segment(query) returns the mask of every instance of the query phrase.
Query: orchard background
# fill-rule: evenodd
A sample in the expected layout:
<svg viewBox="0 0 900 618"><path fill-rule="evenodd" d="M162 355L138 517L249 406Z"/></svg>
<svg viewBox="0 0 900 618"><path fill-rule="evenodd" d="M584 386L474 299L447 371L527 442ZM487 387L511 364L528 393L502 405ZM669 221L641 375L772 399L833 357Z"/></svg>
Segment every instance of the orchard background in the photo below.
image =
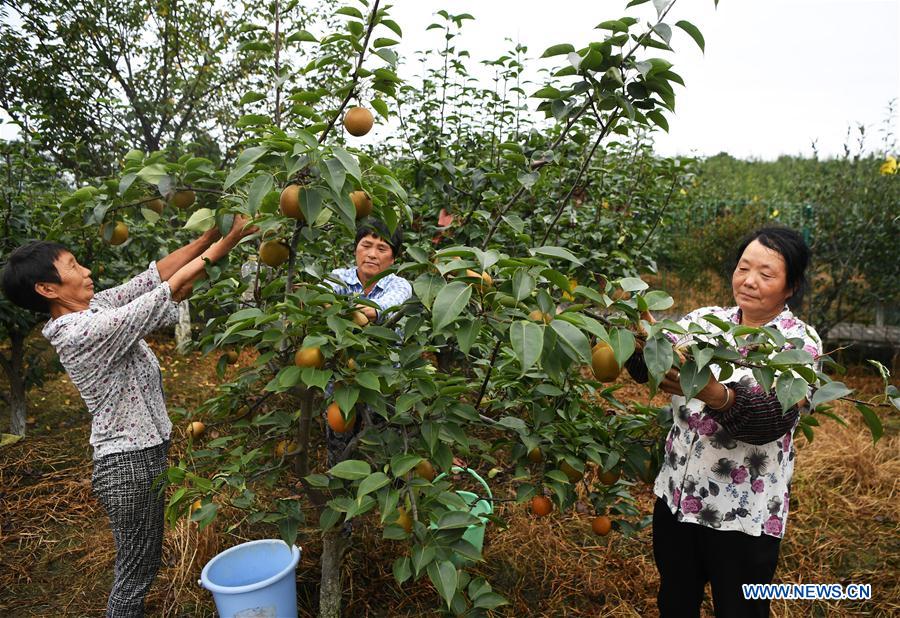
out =
<svg viewBox="0 0 900 618"><path fill-rule="evenodd" d="M487 86L472 77L476 60L456 44L471 15L438 11L431 27L436 45L413 77L399 77L405 61L394 49L403 35L402 9L375 2L266 3L11 3L2 26L1 106L20 128L20 139L0 144L0 258L28 238L51 238L70 246L103 287L113 285L212 225L227 229L235 212L251 216L260 228L226 262L210 264L190 303L196 345L183 357L166 334L154 339L176 428L168 486L166 564L153 593L152 610L162 615L205 615L213 610L208 594L194 586L201 566L217 551L247 539L278 536L303 546L298 587L304 615L652 614L655 594L648 530L650 489L670 417L663 396L652 397L618 370L644 336L653 384L675 362L691 392L706 384L710 359L726 367L735 360L720 346L692 347L681 360L663 335L680 329L672 319L702 304L727 303L726 252L747 231L769 221L801 228L815 251L813 295L800 314L825 335L840 322L897 321L898 267L885 254L898 238L896 141L888 121L876 141L861 131L849 136L844 156L830 159L785 157L769 162L656 156L653 132L667 130L683 80L677 73L677 51L706 45L684 2L632 0L622 15L597 15L596 41L578 48L566 41L536 52L519 43L488 64L496 78ZM898 603L895 480L899 471L894 350L875 349L857 357L831 346L824 373L809 372L805 356L774 332L742 330L756 374L788 408L814 386L816 411L801 420L796 497L778 578L785 582L873 583L871 602L810 604L819 609L890 614ZM0 453L3 561L1 608L10 615L92 614L102 606L113 552L102 513L89 494L88 417L39 332L38 321L2 300L0 363L11 431ZM370 196L373 216L404 229L406 248L392 270L412 282L415 298L376 324L361 324L348 300L334 295L322 277L351 262L360 190ZM332 466L326 463L321 412L331 404L362 429ZM490 522L472 516L456 490L486 491L453 465L467 466L486 480L494 497ZM345 117L357 106L370 110L390 135L378 141L355 138ZM462 537L471 526L487 527L484 550ZM806 614L809 605L782 603L776 612ZM551 514L535 515L537 496L549 498ZM297 351L315 349L324 361L307 363ZM528 64L542 68L540 84L525 77ZM647 308L663 320L651 326L639 318ZM285 205L283 190L296 194L297 206ZM597 348L608 348L614 360L598 360ZM857 360L845 377L844 356Z"/></svg>

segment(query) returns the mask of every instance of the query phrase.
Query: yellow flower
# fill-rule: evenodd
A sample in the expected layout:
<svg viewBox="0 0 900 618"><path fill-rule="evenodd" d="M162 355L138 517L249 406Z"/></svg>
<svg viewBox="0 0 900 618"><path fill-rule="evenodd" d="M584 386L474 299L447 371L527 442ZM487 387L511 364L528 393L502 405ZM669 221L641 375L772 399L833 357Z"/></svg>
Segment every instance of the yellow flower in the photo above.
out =
<svg viewBox="0 0 900 618"><path fill-rule="evenodd" d="M898 170L898 165L897 161L894 156L887 156L885 161L880 167L880 175L889 175L896 174Z"/></svg>
<svg viewBox="0 0 900 618"><path fill-rule="evenodd" d="M602 201L602 208L605 209L609 209L610 207L608 200L604 199Z"/></svg>
<svg viewBox="0 0 900 618"><path fill-rule="evenodd" d="M680 195L685 196L687 196L688 193L687 193L686 189L682 188L680 190Z"/></svg>
<svg viewBox="0 0 900 618"><path fill-rule="evenodd" d="M771 214L771 218L775 218L778 216L779 212L779 210L778 209L774 209Z"/></svg>

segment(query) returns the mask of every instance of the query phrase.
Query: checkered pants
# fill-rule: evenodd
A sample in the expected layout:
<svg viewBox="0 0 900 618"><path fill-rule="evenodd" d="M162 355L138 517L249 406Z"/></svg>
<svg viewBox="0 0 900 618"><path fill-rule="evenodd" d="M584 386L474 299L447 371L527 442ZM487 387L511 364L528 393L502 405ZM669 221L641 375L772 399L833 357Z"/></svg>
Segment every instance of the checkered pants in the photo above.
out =
<svg viewBox="0 0 900 618"><path fill-rule="evenodd" d="M158 571L161 560L164 520L164 496L152 489L153 481L167 469L167 455L169 444L168 440L162 444L137 451L110 454L95 461L92 478L93 491L108 513L116 548L113 586L108 600L106 616L111 618L144 616L144 599Z"/></svg>

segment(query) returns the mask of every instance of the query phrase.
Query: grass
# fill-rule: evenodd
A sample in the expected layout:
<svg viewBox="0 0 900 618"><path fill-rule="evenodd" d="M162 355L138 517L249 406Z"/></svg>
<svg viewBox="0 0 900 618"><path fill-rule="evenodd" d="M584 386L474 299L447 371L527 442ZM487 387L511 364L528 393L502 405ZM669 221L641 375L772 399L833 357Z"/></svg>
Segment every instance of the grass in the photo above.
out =
<svg viewBox="0 0 900 618"><path fill-rule="evenodd" d="M89 417L72 383L61 373L30 394L30 437L0 451L0 616L101 616L110 584L114 551L104 512L90 492ZM797 436L798 457L790 516L776 581L794 583L872 583L873 600L856 602L794 601L773 603L773 616L888 616L900 614L900 540L897 511L900 473L900 438L895 414L887 425L885 436L875 445L853 411L839 407L849 426L825 420L810 444ZM511 601L500 616L655 616L656 577L649 529L629 538L614 532L602 539L590 533L590 515L575 512L534 520L522 505L502 503L497 512L510 523L507 529L490 528L485 547L485 561L475 570ZM345 616L434 616L439 597L425 581L399 588L393 581L390 564L403 550L403 545L383 540L376 520L369 518L356 523L353 548L345 562ZM220 550L247 539L275 535L270 529L241 526L226 533L229 515L202 532L184 520L166 532L163 566L148 600L149 616L213 616L215 611L209 593L196 585L202 565ZM169 409L195 406L216 382L213 358L176 356L170 340L160 339L151 343L162 362ZM298 541L304 548L297 572L301 616L315 616L320 542L314 530L301 530ZM878 392L877 380L859 374L848 381L864 393ZM653 499L648 486L635 487L643 512L650 513ZM643 389L627 384L622 392L640 399ZM175 453L182 449L180 428L175 436ZM512 495L513 487L500 487L501 498ZM704 612L712 616L708 600Z"/></svg>

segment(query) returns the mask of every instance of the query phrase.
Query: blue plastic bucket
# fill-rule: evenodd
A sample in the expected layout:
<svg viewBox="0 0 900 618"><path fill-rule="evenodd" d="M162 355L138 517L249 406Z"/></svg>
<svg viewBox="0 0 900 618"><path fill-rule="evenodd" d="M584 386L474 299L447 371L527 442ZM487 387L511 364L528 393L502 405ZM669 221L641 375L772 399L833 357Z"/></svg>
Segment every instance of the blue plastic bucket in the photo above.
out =
<svg viewBox="0 0 900 618"><path fill-rule="evenodd" d="M215 556L204 566L199 583L212 593L220 618L297 618L296 578L295 573L300 556L300 549L294 545L290 547L281 540L264 539L244 543L231 548Z"/></svg>
<svg viewBox="0 0 900 618"><path fill-rule="evenodd" d="M456 490L456 492L468 506L470 514L481 519L480 524L475 524L468 527L461 538L471 543L480 553L483 548L486 524L489 519L485 516L493 514L492 493L490 487L473 469L454 466L450 469L453 474L467 473L475 479L485 490L487 499L481 498L475 493L464 490ZM447 474L442 474L435 478L435 481L441 480ZM455 563L464 561L454 559Z"/></svg>

